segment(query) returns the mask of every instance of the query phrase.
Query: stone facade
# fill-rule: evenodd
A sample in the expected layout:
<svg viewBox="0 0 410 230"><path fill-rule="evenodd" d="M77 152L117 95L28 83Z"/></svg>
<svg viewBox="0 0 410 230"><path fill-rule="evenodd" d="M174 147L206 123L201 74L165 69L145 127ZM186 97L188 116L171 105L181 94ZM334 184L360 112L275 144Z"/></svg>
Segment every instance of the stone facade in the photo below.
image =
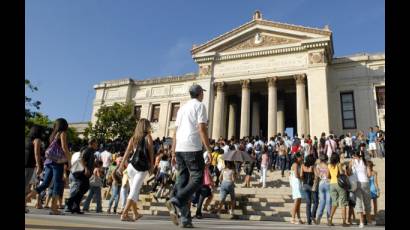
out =
<svg viewBox="0 0 410 230"><path fill-rule="evenodd" d="M96 93L92 119L95 123L94 114L102 104L111 104L115 102L131 102L138 106L139 116L153 119L154 137L172 136L172 130L175 102L181 106L190 99L187 89L193 84L199 84L206 90L204 100L209 116L209 134L212 138L255 135L270 136L287 128L293 128L295 133L316 136L322 132L339 134L364 130L371 126L378 125L384 130L384 87L384 65L385 61L384 54L365 54L342 57L333 57L333 44L332 33L327 26L322 29L286 24L264 20L258 11L251 21L201 45L193 47L191 51L193 59L198 65L198 73L174 77L166 77L138 81L130 79L106 81L94 86ZM160 107L158 117L153 109Z"/></svg>

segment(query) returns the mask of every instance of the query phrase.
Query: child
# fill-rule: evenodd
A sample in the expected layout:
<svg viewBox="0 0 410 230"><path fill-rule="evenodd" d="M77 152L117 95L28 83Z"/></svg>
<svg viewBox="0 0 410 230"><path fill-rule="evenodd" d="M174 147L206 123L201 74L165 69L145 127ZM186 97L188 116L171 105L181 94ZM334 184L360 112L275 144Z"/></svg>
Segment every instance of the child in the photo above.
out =
<svg viewBox="0 0 410 230"><path fill-rule="evenodd" d="M269 158L268 155L267 146L265 146L262 154L261 161L261 177L260 181L262 184L262 188L266 188L266 179L267 175L268 163Z"/></svg>
<svg viewBox="0 0 410 230"><path fill-rule="evenodd" d="M110 178L109 176L108 181L112 181L111 183L112 191L112 195L109 201L109 204L107 212L109 214L111 213L111 209L113 201L115 201L113 210L115 214L117 211L117 210L119 199L122 182L122 176L119 172L118 174L118 169L119 165L116 165L116 167L110 174Z"/></svg>
<svg viewBox="0 0 410 230"><path fill-rule="evenodd" d="M227 167L222 170L220 177L221 182L220 193L220 199L221 201L217 209L217 212L220 213L222 207L225 202L226 197L228 193L230 194L231 202L231 207L230 214L233 215L233 212L235 208L235 192L234 188L235 172L235 166L233 162L231 161L227 161L226 165Z"/></svg>
<svg viewBox="0 0 410 230"><path fill-rule="evenodd" d="M154 196L153 196L156 201L158 201L158 197L162 198L166 183L169 176L170 166L170 162L168 158L169 158L167 154L163 154L161 159L159 163L159 174L157 180L160 184L161 187L160 188Z"/></svg>
<svg viewBox="0 0 410 230"><path fill-rule="evenodd" d="M102 165L103 165L102 161L97 161L95 164L95 168L92 175L89 180L90 180L90 187L88 195L84 203L83 210L84 211L89 211L89 206L92 198L95 196L96 201L97 205L96 211L97 213L101 213L102 212L101 197L101 188L103 185L101 176L103 175L102 170Z"/></svg>

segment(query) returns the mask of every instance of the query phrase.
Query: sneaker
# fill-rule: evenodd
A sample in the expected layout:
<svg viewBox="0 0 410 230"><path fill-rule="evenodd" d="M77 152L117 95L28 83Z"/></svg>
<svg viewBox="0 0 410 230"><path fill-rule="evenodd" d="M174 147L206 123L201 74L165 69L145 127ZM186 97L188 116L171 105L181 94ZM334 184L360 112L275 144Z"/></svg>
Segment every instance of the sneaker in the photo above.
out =
<svg viewBox="0 0 410 230"><path fill-rule="evenodd" d="M193 228L195 227L191 224L193 223L188 223L184 224L180 227L185 228Z"/></svg>
<svg viewBox="0 0 410 230"><path fill-rule="evenodd" d="M362 223L360 223L359 228L364 228L364 224Z"/></svg>
<svg viewBox="0 0 410 230"><path fill-rule="evenodd" d="M371 225L374 226L378 225L377 224L376 221L372 221Z"/></svg>
<svg viewBox="0 0 410 230"><path fill-rule="evenodd" d="M203 218L202 214L197 214L194 216L198 219L202 219Z"/></svg>
<svg viewBox="0 0 410 230"><path fill-rule="evenodd" d="M175 225L178 225L179 223L178 216L178 212L176 207L175 204L172 203L172 199L170 199L170 200L166 202L166 206L169 211L170 216L172 221Z"/></svg>

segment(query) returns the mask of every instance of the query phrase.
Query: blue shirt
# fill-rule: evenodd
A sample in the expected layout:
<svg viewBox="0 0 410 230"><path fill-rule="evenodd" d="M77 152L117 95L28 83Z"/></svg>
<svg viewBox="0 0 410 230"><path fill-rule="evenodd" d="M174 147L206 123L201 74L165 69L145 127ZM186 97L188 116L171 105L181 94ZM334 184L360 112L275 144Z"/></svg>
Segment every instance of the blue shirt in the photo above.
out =
<svg viewBox="0 0 410 230"><path fill-rule="evenodd" d="M375 132L369 132L367 136L367 137L369 141L369 143L374 143L376 141L377 133Z"/></svg>

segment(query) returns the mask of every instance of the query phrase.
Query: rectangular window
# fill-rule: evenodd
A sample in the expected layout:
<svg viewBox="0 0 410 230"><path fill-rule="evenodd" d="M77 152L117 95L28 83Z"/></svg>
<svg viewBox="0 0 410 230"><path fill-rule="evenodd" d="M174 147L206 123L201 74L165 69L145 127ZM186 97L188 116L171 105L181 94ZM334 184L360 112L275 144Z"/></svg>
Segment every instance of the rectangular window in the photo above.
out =
<svg viewBox="0 0 410 230"><path fill-rule="evenodd" d="M353 92L342 92L340 93L341 103L342 117L343 129L356 129L355 109Z"/></svg>
<svg viewBox="0 0 410 230"><path fill-rule="evenodd" d="M135 106L134 109L134 115L137 120L139 120L141 117L141 107L143 106Z"/></svg>
<svg viewBox="0 0 410 230"><path fill-rule="evenodd" d="M376 96L378 109L385 109L385 86L380 86L376 87Z"/></svg>
<svg viewBox="0 0 410 230"><path fill-rule="evenodd" d="M153 122L157 122L159 121L160 105L152 105L151 118L151 120L149 121Z"/></svg>
<svg viewBox="0 0 410 230"><path fill-rule="evenodd" d="M177 114L180 107L180 103L172 103L171 106L171 116L170 121L176 121Z"/></svg>

